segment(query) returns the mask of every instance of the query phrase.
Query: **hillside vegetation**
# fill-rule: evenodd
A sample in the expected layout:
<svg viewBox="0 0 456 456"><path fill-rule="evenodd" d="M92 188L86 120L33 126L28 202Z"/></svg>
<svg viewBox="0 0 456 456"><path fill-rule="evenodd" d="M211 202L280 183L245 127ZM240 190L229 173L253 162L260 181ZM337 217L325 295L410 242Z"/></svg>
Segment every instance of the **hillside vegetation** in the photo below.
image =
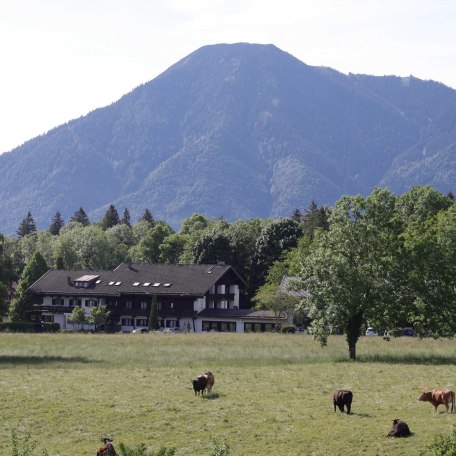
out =
<svg viewBox="0 0 456 456"><path fill-rule="evenodd" d="M329 68L309 66L274 46L241 43L204 46L178 62L155 79L136 88L112 104L64 124L0 157L0 232L11 234L24 214L32 210L39 228L45 226L57 210L67 219L75 208L83 206L91 218L100 218L111 203L122 210L127 206L135 219L148 206L158 218L168 221L174 228L194 212L230 220L282 216L315 200L319 204L333 204L341 195L369 194L375 186L387 186L399 194L415 185L431 185L443 192L454 190L456 181L456 92L441 84L412 77L345 75Z"/></svg>

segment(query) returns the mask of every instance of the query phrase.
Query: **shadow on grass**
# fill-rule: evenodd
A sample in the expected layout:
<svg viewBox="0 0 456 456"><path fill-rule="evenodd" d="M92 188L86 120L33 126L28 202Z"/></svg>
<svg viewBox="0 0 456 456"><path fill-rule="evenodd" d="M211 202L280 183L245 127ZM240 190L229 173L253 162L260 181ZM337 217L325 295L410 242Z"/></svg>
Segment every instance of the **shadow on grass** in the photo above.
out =
<svg viewBox="0 0 456 456"><path fill-rule="evenodd" d="M370 418L371 416L370 414L366 413L361 413L351 412L351 415L363 418Z"/></svg>
<svg viewBox="0 0 456 456"><path fill-rule="evenodd" d="M452 365L456 364L456 355L443 355L435 354L431 355L407 354L377 354L371 355L360 356L357 360L357 362L366 363L377 363L400 364L445 365Z"/></svg>
<svg viewBox="0 0 456 456"><path fill-rule="evenodd" d="M219 398L222 396L218 393L211 393L213 394L203 396L204 399L207 400L214 400Z"/></svg>
<svg viewBox="0 0 456 456"><path fill-rule="evenodd" d="M93 361L86 358L80 357L72 357L50 356L4 356L0 355L0 366L3 364L12 364L19 365L23 364L32 365L42 365L56 363L92 363Z"/></svg>

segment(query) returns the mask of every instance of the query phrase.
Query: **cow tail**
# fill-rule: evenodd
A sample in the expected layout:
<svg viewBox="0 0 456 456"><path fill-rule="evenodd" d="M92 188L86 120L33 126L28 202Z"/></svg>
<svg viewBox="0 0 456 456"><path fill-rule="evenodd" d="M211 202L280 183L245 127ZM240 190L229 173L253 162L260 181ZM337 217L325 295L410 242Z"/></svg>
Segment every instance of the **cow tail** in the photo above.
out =
<svg viewBox="0 0 456 456"><path fill-rule="evenodd" d="M451 412L453 413L455 406L455 394L453 391L452 396L452 403Z"/></svg>

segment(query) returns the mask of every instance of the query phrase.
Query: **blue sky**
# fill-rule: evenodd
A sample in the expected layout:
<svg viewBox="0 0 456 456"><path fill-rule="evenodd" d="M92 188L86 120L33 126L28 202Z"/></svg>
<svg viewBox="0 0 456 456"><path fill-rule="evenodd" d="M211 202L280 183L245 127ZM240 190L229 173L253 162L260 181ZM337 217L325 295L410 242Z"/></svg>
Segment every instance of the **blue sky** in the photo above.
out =
<svg viewBox="0 0 456 456"><path fill-rule="evenodd" d="M154 78L184 56L207 44L245 42L274 44L309 65L328 66L345 73L407 76L411 74L419 78L436 80L456 89L456 4L454 0L415 1L367 0L122 0L0 0L0 56L2 64L0 74L0 153L10 150L26 141L59 125L117 100L137 86Z"/></svg>

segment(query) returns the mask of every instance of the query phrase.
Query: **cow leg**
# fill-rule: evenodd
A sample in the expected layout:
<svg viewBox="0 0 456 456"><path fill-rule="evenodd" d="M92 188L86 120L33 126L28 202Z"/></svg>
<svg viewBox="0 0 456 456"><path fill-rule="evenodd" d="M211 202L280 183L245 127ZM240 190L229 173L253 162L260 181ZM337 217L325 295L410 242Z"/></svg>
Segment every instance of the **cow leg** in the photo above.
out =
<svg viewBox="0 0 456 456"><path fill-rule="evenodd" d="M351 412L351 405L349 402L347 405L347 414L350 414Z"/></svg>

